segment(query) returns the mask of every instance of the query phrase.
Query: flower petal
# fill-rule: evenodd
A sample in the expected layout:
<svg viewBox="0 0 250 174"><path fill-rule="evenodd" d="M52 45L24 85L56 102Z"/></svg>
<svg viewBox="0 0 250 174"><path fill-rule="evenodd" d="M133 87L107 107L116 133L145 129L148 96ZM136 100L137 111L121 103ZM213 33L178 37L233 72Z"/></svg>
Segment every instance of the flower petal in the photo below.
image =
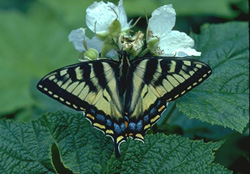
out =
<svg viewBox="0 0 250 174"><path fill-rule="evenodd" d="M191 48L194 46L194 42L192 38L191 38L186 34L185 33L173 30L160 38L160 41L158 47L161 49L159 50L163 50L162 56L175 56L179 57L190 56L199 56L202 54L194 49Z"/></svg>
<svg viewBox="0 0 250 174"><path fill-rule="evenodd" d="M101 49L103 45L103 42L99 39L97 38L99 37L94 36L92 39L87 41L86 43L89 49L92 48L96 49L100 54L101 50Z"/></svg>
<svg viewBox="0 0 250 174"><path fill-rule="evenodd" d="M110 58L114 58L114 60L117 56L117 51L113 49L111 49L107 54L106 56Z"/></svg>
<svg viewBox="0 0 250 174"><path fill-rule="evenodd" d="M87 41L90 39L87 37L86 38L85 31L87 29L82 28L78 28L80 29L72 30L70 33L68 37L69 41L72 42L76 50L80 52L85 51L86 51L83 45L84 38L86 42Z"/></svg>
<svg viewBox="0 0 250 174"><path fill-rule="evenodd" d="M118 5L118 9L117 13L118 15L118 19L121 24L121 28L125 30L129 29L130 25L130 24L132 21L128 23L127 17L123 4L123 0L120 0Z"/></svg>
<svg viewBox="0 0 250 174"><path fill-rule="evenodd" d="M69 41L72 42L76 50L80 52L85 51L86 51L83 44L85 42L88 48L88 49L93 48L100 52L103 44L104 43L95 36L91 39L89 39L85 34L85 30L87 29L82 28L78 28L80 29L72 30L68 37Z"/></svg>
<svg viewBox="0 0 250 174"><path fill-rule="evenodd" d="M87 8L86 13L86 23L89 29L93 31L95 33L107 32L111 24L117 17L116 11L117 13L119 8L112 3L108 2L109 3L105 3L102 1L99 2L95 2Z"/></svg>
<svg viewBox="0 0 250 174"><path fill-rule="evenodd" d="M174 8L173 9L172 4L168 4L170 5L165 5L153 11L152 16L149 20L148 29L148 31L152 31L153 36L160 36L171 31L175 24L176 16L175 18L176 14Z"/></svg>

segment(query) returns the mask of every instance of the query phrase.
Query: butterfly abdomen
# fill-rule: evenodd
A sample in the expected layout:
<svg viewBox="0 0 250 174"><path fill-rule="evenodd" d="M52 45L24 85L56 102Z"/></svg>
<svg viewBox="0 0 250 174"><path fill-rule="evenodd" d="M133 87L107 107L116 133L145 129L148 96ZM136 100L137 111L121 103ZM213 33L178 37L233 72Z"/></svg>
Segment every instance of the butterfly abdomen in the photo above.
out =
<svg viewBox="0 0 250 174"><path fill-rule="evenodd" d="M127 84L130 82L128 82L129 78L128 75L130 67L130 65L129 54L125 52L122 52L119 57L120 62L119 69L119 77L120 85L119 85L121 89L121 96L123 96L127 88Z"/></svg>

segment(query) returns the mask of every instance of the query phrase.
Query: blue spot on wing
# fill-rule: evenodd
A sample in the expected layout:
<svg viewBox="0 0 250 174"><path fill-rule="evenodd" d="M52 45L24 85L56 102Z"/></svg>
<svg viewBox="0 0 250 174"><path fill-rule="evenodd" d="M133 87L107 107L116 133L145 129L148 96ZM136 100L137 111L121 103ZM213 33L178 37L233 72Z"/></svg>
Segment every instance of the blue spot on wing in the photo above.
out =
<svg viewBox="0 0 250 174"><path fill-rule="evenodd" d="M112 125L112 121L108 119L106 120L106 124L110 127Z"/></svg>
<svg viewBox="0 0 250 174"><path fill-rule="evenodd" d="M158 108L161 104L161 101L159 99L158 102L157 101L156 105Z"/></svg>
<svg viewBox="0 0 250 174"><path fill-rule="evenodd" d="M94 109L92 108L91 107L90 112L91 114L95 114L96 113Z"/></svg>
<svg viewBox="0 0 250 174"><path fill-rule="evenodd" d="M115 123L114 124L114 129L115 133L120 134L121 134L122 131L119 125Z"/></svg>
<svg viewBox="0 0 250 174"><path fill-rule="evenodd" d="M135 131L136 124L132 122L130 122L128 126L129 129L133 131Z"/></svg>
<svg viewBox="0 0 250 174"><path fill-rule="evenodd" d="M150 115L155 115L157 112L156 108L152 108L150 111Z"/></svg>
<svg viewBox="0 0 250 174"><path fill-rule="evenodd" d="M124 132L126 129L124 122L123 124L122 122L121 126L121 130Z"/></svg>
<svg viewBox="0 0 250 174"><path fill-rule="evenodd" d="M149 121L149 115L148 114L144 116L143 121L146 123L150 122Z"/></svg>
<svg viewBox="0 0 250 174"><path fill-rule="evenodd" d="M143 126L142 120L138 121L136 128L137 131L141 131L141 130Z"/></svg>
<svg viewBox="0 0 250 174"><path fill-rule="evenodd" d="M105 117L103 115L99 114L97 114L96 117L96 119L101 121L105 121Z"/></svg>

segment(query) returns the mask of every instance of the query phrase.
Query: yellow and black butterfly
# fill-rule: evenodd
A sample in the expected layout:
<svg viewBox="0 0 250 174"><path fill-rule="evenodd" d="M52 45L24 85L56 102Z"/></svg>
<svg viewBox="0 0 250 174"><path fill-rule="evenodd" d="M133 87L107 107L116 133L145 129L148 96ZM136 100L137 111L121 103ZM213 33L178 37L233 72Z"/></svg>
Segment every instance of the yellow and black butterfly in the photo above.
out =
<svg viewBox="0 0 250 174"><path fill-rule="evenodd" d="M112 136L115 147L116 156L120 158L119 144L124 141L129 137L143 141L146 131L160 118L161 114L166 108L167 102L175 100L198 85L208 77L212 72L209 66L200 61L186 58L168 57L147 57L137 58L130 60L129 53L123 51L119 53L119 61L108 59L97 60L79 63L61 68L50 73L43 78L37 85L38 89L49 96L70 107L76 110L85 112L85 117L90 120L93 126L101 130L107 135Z"/></svg>

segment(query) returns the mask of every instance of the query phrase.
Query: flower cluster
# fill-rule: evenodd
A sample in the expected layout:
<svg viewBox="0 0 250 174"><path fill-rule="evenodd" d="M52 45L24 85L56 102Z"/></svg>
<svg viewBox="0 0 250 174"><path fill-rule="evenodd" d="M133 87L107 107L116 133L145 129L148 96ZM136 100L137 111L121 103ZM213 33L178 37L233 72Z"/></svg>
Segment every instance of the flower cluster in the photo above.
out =
<svg viewBox="0 0 250 174"><path fill-rule="evenodd" d="M95 33L95 36L90 39L86 36L84 27L72 31L69 35L69 41L73 43L74 47L79 51L84 59L98 59L99 55L113 57L116 55L118 50L124 50L135 56L142 52L146 53L149 52L153 55L160 56L167 56L171 57L175 56L179 57L190 56L200 56L201 53L192 48L194 45L194 41L185 33L174 30L172 30L175 24L176 14L171 4L169 5L165 5L153 11L151 18L149 18L147 30L145 39L143 34L140 30L133 35L130 34L132 29L136 22L132 25L132 21L128 22L128 21L123 4L123 0L120 0L118 6L117 6L110 2L104 3L103 1L95 2L86 9L86 24L91 31Z"/></svg>

